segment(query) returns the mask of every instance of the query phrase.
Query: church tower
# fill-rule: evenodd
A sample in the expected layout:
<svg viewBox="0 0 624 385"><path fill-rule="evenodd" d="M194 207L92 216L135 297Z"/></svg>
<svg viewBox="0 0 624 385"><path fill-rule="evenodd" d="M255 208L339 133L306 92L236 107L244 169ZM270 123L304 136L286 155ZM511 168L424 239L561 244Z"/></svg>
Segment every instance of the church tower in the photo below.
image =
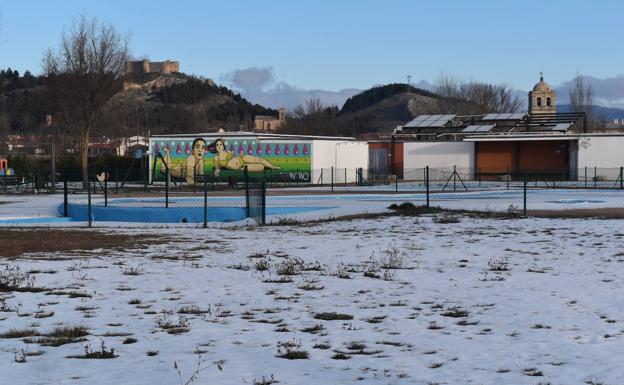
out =
<svg viewBox="0 0 624 385"><path fill-rule="evenodd" d="M544 114L552 114L556 113L556 94L548 84L544 82L542 74L540 72L540 81L534 86L532 91L529 92L529 114L533 115Z"/></svg>

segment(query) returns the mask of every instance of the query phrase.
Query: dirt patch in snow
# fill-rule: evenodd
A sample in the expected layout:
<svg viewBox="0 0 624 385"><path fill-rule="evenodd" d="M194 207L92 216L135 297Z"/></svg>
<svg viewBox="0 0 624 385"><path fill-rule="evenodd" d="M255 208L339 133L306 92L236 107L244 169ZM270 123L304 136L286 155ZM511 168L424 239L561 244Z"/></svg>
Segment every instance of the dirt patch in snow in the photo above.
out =
<svg viewBox="0 0 624 385"><path fill-rule="evenodd" d="M164 243L165 239L148 238L144 236L104 233L96 231L74 230L30 229L3 229L0 233L0 257L11 259L21 257L27 253L51 253L63 251L103 249L121 247L128 249L136 248L147 244Z"/></svg>

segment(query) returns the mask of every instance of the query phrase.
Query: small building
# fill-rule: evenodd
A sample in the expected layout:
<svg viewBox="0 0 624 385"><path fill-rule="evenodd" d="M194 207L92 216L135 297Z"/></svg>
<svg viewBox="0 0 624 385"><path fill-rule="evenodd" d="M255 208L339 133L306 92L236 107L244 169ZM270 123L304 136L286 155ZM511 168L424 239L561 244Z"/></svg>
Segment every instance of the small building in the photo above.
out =
<svg viewBox="0 0 624 385"><path fill-rule="evenodd" d="M180 172L184 178L184 173L194 172L192 166L189 171L182 170L190 164L195 167L197 161L192 159L195 155L202 165L195 171L204 175L211 174L225 180L229 177L242 178L244 165L247 165L251 176L287 182L317 183L352 183L358 181L358 168L368 169L368 143L349 137L335 137L291 135L251 132L214 132L210 133L163 135L153 135L149 139L150 180L164 180L164 161L169 153L169 169ZM214 164L219 154L219 165Z"/></svg>
<svg viewBox="0 0 624 385"><path fill-rule="evenodd" d="M286 116L286 109L280 107L278 117L263 115L259 115L255 117L254 122L254 129L257 131L271 132L275 132L285 124Z"/></svg>
<svg viewBox="0 0 624 385"><path fill-rule="evenodd" d="M134 156L139 149L144 153L147 151L149 144L149 140L147 137L139 136L132 136L132 137L121 139L117 148L117 156Z"/></svg>

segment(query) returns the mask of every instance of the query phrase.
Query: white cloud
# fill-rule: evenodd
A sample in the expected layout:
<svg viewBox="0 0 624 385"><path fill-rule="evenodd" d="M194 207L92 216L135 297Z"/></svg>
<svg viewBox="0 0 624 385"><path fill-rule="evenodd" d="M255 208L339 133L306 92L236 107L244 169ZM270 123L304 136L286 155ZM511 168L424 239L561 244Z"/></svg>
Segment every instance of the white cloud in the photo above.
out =
<svg viewBox="0 0 624 385"><path fill-rule="evenodd" d="M320 99L324 105L334 105L341 107L348 98L362 91L358 89L344 89L339 91L319 90L308 90L300 88L282 81L276 81L273 67L251 67L244 69L237 69L225 75L221 78L222 82L241 92L243 96L253 103L258 103L267 107L276 108L283 107L291 111L299 104L304 105L309 99L316 98Z"/></svg>

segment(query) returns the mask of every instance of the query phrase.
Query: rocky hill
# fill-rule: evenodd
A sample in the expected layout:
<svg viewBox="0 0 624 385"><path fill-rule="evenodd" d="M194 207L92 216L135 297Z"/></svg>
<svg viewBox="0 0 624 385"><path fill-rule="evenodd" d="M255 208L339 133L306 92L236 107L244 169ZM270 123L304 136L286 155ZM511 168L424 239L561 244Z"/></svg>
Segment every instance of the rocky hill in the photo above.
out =
<svg viewBox="0 0 624 385"><path fill-rule="evenodd" d="M431 92L413 87L406 84L390 84L385 86L375 87L363 92L347 100L336 118L344 122L358 122L359 128L358 133L364 132L389 131L422 114L473 113L479 108L469 101L441 97Z"/></svg>
<svg viewBox="0 0 624 385"><path fill-rule="evenodd" d="M110 99L98 115L94 135L120 136L145 135L149 132L155 134L203 132L222 129L229 130L252 130L255 116L260 115L278 116L278 112L250 102L228 88L216 85L210 80L176 73L174 74L149 74L142 77L125 78L119 85L120 91ZM16 71L0 71L0 134L46 134L67 132L47 93L47 79L43 76L34 77L27 72L22 76Z"/></svg>
<svg viewBox="0 0 624 385"><path fill-rule="evenodd" d="M228 88L216 85L210 80L175 73L158 75L146 78L138 82L126 83L124 89L111 99L102 114L105 120L126 120L136 128L147 130L154 134L202 132L216 130L220 128L227 130L252 130L255 115L267 115L278 116L278 112L250 102Z"/></svg>

